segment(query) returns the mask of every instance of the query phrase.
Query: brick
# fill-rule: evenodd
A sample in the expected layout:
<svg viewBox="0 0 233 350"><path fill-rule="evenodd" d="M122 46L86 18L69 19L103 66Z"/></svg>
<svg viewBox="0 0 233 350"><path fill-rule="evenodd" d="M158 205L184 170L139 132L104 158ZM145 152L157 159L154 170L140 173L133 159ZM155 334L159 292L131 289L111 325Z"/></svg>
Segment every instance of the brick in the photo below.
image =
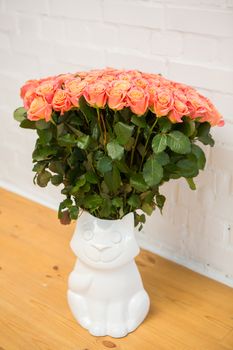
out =
<svg viewBox="0 0 233 350"><path fill-rule="evenodd" d="M12 33L16 32L17 28L17 24L16 15L12 13L13 14L3 13L5 12L0 12L0 29L1 31L14 32Z"/></svg>
<svg viewBox="0 0 233 350"><path fill-rule="evenodd" d="M231 173L229 172L223 171L226 169L215 169L215 190L216 196L223 195L224 195L228 196L230 192L231 180Z"/></svg>
<svg viewBox="0 0 233 350"><path fill-rule="evenodd" d="M19 53L25 55L25 57L29 57L32 56L38 58L46 59L48 62L55 59L54 53L53 46L50 41L46 41L38 39L36 40L32 38L28 38L24 36L12 36L11 41L12 46L14 52Z"/></svg>
<svg viewBox="0 0 233 350"><path fill-rule="evenodd" d="M219 36L232 37L233 35L233 28L232 13L231 11L215 10L204 9L175 7L168 7L166 11L166 27L171 30L177 30L182 32L195 33Z"/></svg>
<svg viewBox="0 0 233 350"><path fill-rule="evenodd" d="M228 93L233 93L233 69L227 69L220 67L205 65L188 63L180 61L171 60L168 65L169 78L175 80L197 87Z"/></svg>
<svg viewBox="0 0 233 350"><path fill-rule="evenodd" d="M24 80L31 79L38 76L39 75L38 64L38 60L33 56L28 56L24 54L17 53L11 52L13 53L6 53L0 52L0 61L1 63L0 68L0 72L3 73L9 73L14 75L18 77L23 76Z"/></svg>
<svg viewBox="0 0 233 350"><path fill-rule="evenodd" d="M166 64L164 59L151 56L143 55L128 53L119 52L119 50L113 51L115 50L110 50L106 52L106 60L107 66L112 66L117 68L134 69L142 70L143 71L153 73L160 73L164 75L166 74Z"/></svg>
<svg viewBox="0 0 233 350"><path fill-rule="evenodd" d="M10 42L9 35L5 33L1 32L0 33L0 49L9 49L10 47Z"/></svg>
<svg viewBox="0 0 233 350"><path fill-rule="evenodd" d="M160 4L156 4L144 2L130 1L126 1L104 0L104 19L106 22L121 23L129 25L134 25L140 27L157 28L161 28L163 25L163 6Z"/></svg>
<svg viewBox="0 0 233 350"><path fill-rule="evenodd" d="M41 39L46 40L60 41L64 41L65 40L64 31L64 25L63 21L61 21L55 18L46 17L42 17L40 21L40 35Z"/></svg>
<svg viewBox="0 0 233 350"><path fill-rule="evenodd" d="M118 31L118 39L117 46L120 48L124 48L130 50L136 50L145 54L145 53L149 53L150 49L150 36L151 34L149 29L143 28L132 27L128 26L120 25Z"/></svg>
<svg viewBox="0 0 233 350"><path fill-rule="evenodd" d="M218 42L218 51L217 49L218 54L217 58L217 62L219 62L230 67L232 67L233 63L233 38L223 38L222 40Z"/></svg>
<svg viewBox="0 0 233 350"><path fill-rule="evenodd" d="M233 215L233 197L229 195L227 196L222 194L218 196L213 204L212 209L211 211L213 215L219 217L217 218L222 218L226 220L231 219L232 219Z"/></svg>
<svg viewBox="0 0 233 350"><path fill-rule="evenodd" d="M37 16L28 15L22 14L18 14L17 19L17 23L19 34L23 36L25 38L31 38L35 39L38 38L39 34L40 25L39 24L39 20Z"/></svg>
<svg viewBox="0 0 233 350"><path fill-rule="evenodd" d="M152 37L152 43L151 48L152 46L152 53L156 55L163 55L172 57L181 55L183 47L183 42L182 37L180 33L166 32L153 32Z"/></svg>
<svg viewBox="0 0 233 350"><path fill-rule="evenodd" d="M69 45L62 45L58 44L60 45L55 45L55 54L57 58L58 62L69 62L74 64L85 65L89 65L95 68L101 67L105 66L105 55L103 51L103 50L79 46Z"/></svg>
<svg viewBox="0 0 233 350"><path fill-rule="evenodd" d="M83 43L90 42L92 41L88 23L84 21L78 20L68 19L64 19L64 26L66 41L69 42L73 42L78 43L76 42Z"/></svg>
<svg viewBox="0 0 233 350"><path fill-rule="evenodd" d="M102 23L93 22L88 24L89 31L91 39L91 41L95 46L104 47L112 47L116 46L117 38L117 30L116 26L111 25Z"/></svg>
<svg viewBox="0 0 233 350"><path fill-rule="evenodd" d="M50 0L49 4L50 6L50 11L53 16L59 16L68 18L72 18L92 20L94 21L103 19L102 18L102 14L101 1L99 0L87 0L83 1L71 0L64 1Z"/></svg>
<svg viewBox="0 0 233 350"><path fill-rule="evenodd" d="M216 39L207 37L204 37L186 33L188 34L184 34L184 47L183 52L184 58L195 62L209 62L213 61L217 53L217 43Z"/></svg>
<svg viewBox="0 0 233 350"><path fill-rule="evenodd" d="M228 171L228 172L232 173L233 169L233 149L228 147L219 146L215 146L212 150L211 148L210 157L210 165L212 169L224 169L224 171Z"/></svg>
<svg viewBox="0 0 233 350"><path fill-rule="evenodd" d="M33 14L47 14L48 12L48 4L47 0L34 1L28 0L22 0L18 1L12 0L6 0L5 3L6 10L10 12L21 12Z"/></svg>
<svg viewBox="0 0 233 350"><path fill-rule="evenodd" d="M233 120L232 105L233 107L233 95L229 94L228 94L213 92L212 96L212 100L215 105L221 114L223 115L224 119L230 122L232 122Z"/></svg>
<svg viewBox="0 0 233 350"><path fill-rule="evenodd" d="M226 121L224 127L219 128L219 127L213 127L211 133L214 139L217 143L222 145L225 146L229 146L233 148L233 124Z"/></svg>

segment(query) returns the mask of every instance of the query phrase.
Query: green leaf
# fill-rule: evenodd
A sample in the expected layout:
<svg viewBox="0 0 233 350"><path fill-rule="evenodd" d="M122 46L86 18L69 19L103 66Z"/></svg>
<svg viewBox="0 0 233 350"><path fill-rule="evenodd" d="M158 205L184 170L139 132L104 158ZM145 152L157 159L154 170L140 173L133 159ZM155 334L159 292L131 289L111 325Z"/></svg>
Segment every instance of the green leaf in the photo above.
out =
<svg viewBox="0 0 233 350"><path fill-rule="evenodd" d="M114 197L112 200L112 205L117 208L119 208L123 207L123 199L120 197Z"/></svg>
<svg viewBox="0 0 233 350"><path fill-rule="evenodd" d="M20 107L15 110L13 115L15 120L19 122L21 122L27 118L27 112L25 108L21 107Z"/></svg>
<svg viewBox="0 0 233 350"><path fill-rule="evenodd" d="M51 140L53 136L52 131L49 129L43 129L41 130L37 130L37 133L39 137L40 144L44 145L48 144Z"/></svg>
<svg viewBox="0 0 233 350"><path fill-rule="evenodd" d="M108 198L104 198L103 201L102 206L100 212L101 217L108 218L108 220L111 213L112 203L110 199Z"/></svg>
<svg viewBox="0 0 233 350"><path fill-rule="evenodd" d="M177 129L188 137L191 137L194 133L196 129L195 122L196 121L191 120L186 118L183 122L183 123L178 124L176 127Z"/></svg>
<svg viewBox="0 0 233 350"><path fill-rule="evenodd" d="M38 163L34 164L32 171L40 173L38 172L40 172L44 170L48 163L47 161L42 161L40 162L36 162Z"/></svg>
<svg viewBox="0 0 233 350"><path fill-rule="evenodd" d="M39 120L35 122L36 128L40 130L42 130L47 129L51 127L51 123L50 122L46 122L46 121L42 119L43 120Z"/></svg>
<svg viewBox="0 0 233 350"><path fill-rule="evenodd" d="M140 208L141 203L140 198L137 194L133 193L129 198L127 202L130 206L134 209Z"/></svg>
<svg viewBox="0 0 233 350"><path fill-rule="evenodd" d="M58 138L58 143L59 145L64 147L69 146L73 146L75 145L77 140L76 139L75 135L71 134L70 134L66 133L68 134L63 135Z"/></svg>
<svg viewBox="0 0 233 350"><path fill-rule="evenodd" d="M46 187L51 177L51 173L45 170L41 172L40 172L37 177L37 184L41 187Z"/></svg>
<svg viewBox="0 0 233 350"><path fill-rule="evenodd" d="M104 174L104 173L108 172L112 170L112 159L110 158L111 157L105 156L101 158L97 161L97 162L96 166L97 170Z"/></svg>
<svg viewBox="0 0 233 350"><path fill-rule="evenodd" d="M141 208L146 214L150 216L153 212L154 210L153 206L152 205L147 203L143 203Z"/></svg>
<svg viewBox="0 0 233 350"><path fill-rule="evenodd" d="M79 137L77 141L77 146L81 149L87 149L90 143L91 138L90 137L89 135L86 135Z"/></svg>
<svg viewBox="0 0 233 350"><path fill-rule="evenodd" d="M190 189L192 190L196 190L196 186L194 182L193 178L185 178L185 180L186 180L188 184Z"/></svg>
<svg viewBox="0 0 233 350"><path fill-rule="evenodd" d="M94 118L92 117L96 117L96 111L95 109L90 107L87 103L84 97L85 96L81 96L79 99L79 106L82 113L83 113L87 120L91 121Z"/></svg>
<svg viewBox="0 0 233 350"><path fill-rule="evenodd" d="M209 146L213 147L215 142L214 141L210 133L209 133L211 126L208 122L203 122L205 123L200 123L200 124L197 130L197 136L198 140L204 144L205 145L211 145Z"/></svg>
<svg viewBox="0 0 233 350"><path fill-rule="evenodd" d="M199 171L198 172L198 168L197 161L193 159L183 159L179 161L178 160L177 164L179 172L180 175L188 178L197 176Z"/></svg>
<svg viewBox="0 0 233 350"><path fill-rule="evenodd" d="M132 126L125 124L121 122L117 122L114 126L114 131L117 137L117 141L122 145L124 145L129 141L134 129L134 126Z"/></svg>
<svg viewBox="0 0 233 350"><path fill-rule="evenodd" d="M92 194L84 197L84 199L83 204L86 209L90 209L94 210L98 208L99 208L103 201L103 199L100 195L96 194Z"/></svg>
<svg viewBox="0 0 233 350"><path fill-rule="evenodd" d="M128 166L124 160L123 159L119 161L117 160L114 161L114 162L117 166L120 171L121 172L126 174L129 173L130 170Z"/></svg>
<svg viewBox="0 0 233 350"><path fill-rule="evenodd" d="M23 119L20 124L21 129L22 128L29 129L36 129L35 122L36 121L32 121L28 119Z"/></svg>
<svg viewBox="0 0 233 350"><path fill-rule="evenodd" d="M154 157L159 164L163 166L165 166L165 165L169 164L170 160L170 159L167 153L163 152L157 154L155 154Z"/></svg>
<svg viewBox="0 0 233 350"><path fill-rule="evenodd" d="M171 130L173 125L170 120L166 117L160 117L158 120L159 127L160 131L165 133Z"/></svg>
<svg viewBox="0 0 233 350"><path fill-rule="evenodd" d="M154 187L156 185L160 182L163 176L163 169L161 165L159 164L154 156L151 156L146 162L144 165L143 170L143 175L144 179L146 182L150 187Z"/></svg>
<svg viewBox="0 0 233 350"><path fill-rule="evenodd" d="M124 148L120 145L119 144L115 139L107 144L107 151L109 156L113 159L119 160L123 157L124 153Z"/></svg>
<svg viewBox="0 0 233 350"><path fill-rule="evenodd" d="M175 152L181 154L186 154L191 152L191 144L189 138L179 131L173 131L168 134L168 136L167 143L170 149Z"/></svg>
<svg viewBox="0 0 233 350"><path fill-rule="evenodd" d="M58 174L57 175L53 175L51 178L51 183L56 186L57 186L63 182L63 176Z"/></svg>
<svg viewBox="0 0 233 350"><path fill-rule="evenodd" d="M113 167L112 171L108 172L104 174L104 181L108 188L110 192L116 193L119 188L121 184L121 178L120 173L116 165L113 165Z"/></svg>
<svg viewBox="0 0 233 350"><path fill-rule="evenodd" d="M85 175L86 181L92 184L97 184L98 182L98 176L92 171L88 171Z"/></svg>
<svg viewBox="0 0 233 350"><path fill-rule="evenodd" d="M63 163L61 162L63 161L54 161L54 160L50 162L49 166L49 170L53 172L54 173L62 175L64 175L65 171L65 167Z"/></svg>
<svg viewBox="0 0 233 350"><path fill-rule="evenodd" d="M33 152L32 156L34 161L39 161L47 159L51 156L56 154L57 153L57 149L53 146L45 146L41 147L37 147Z"/></svg>
<svg viewBox="0 0 233 350"><path fill-rule="evenodd" d="M76 206L71 206L69 210L70 218L70 219L75 220L78 218L79 210L80 209Z"/></svg>
<svg viewBox="0 0 233 350"><path fill-rule="evenodd" d="M200 123L200 125L198 127L197 133L197 137L204 137L209 135L210 130L211 126L208 122L203 122L205 123Z"/></svg>
<svg viewBox="0 0 233 350"><path fill-rule="evenodd" d="M167 136L164 134L158 134L153 138L152 143L152 148L154 153L160 153L164 151L166 149L167 145Z"/></svg>
<svg viewBox="0 0 233 350"><path fill-rule="evenodd" d="M74 186L70 192L72 194L74 194L79 191L80 188L85 185L86 181L86 178L83 176L81 176L76 182Z"/></svg>
<svg viewBox="0 0 233 350"><path fill-rule="evenodd" d="M133 115L131 119L131 122L137 126L143 128L145 128L147 125L146 119L145 117L141 117L134 115Z"/></svg>
<svg viewBox="0 0 233 350"><path fill-rule="evenodd" d="M192 153L196 156L197 160L198 168L202 170L204 169L206 163L206 159L205 154L203 151L198 145L192 144Z"/></svg>
<svg viewBox="0 0 233 350"><path fill-rule="evenodd" d="M142 174L138 173L139 174L134 174L134 175L130 177L130 185L138 191L141 192L145 192L148 188L148 186L144 179Z"/></svg>
<svg viewBox="0 0 233 350"><path fill-rule="evenodd" d="M162 212L163 207L166 200L166 197L160 194L157 194L156 197L156 203L161 212Z"/></svg>

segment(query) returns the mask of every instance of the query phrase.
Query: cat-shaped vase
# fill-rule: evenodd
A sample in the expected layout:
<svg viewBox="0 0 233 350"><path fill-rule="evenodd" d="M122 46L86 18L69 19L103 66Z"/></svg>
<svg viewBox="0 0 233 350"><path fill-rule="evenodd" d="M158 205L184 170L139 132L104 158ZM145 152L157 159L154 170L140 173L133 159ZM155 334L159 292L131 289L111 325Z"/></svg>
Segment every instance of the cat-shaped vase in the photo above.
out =
<svg viewBox="0 0 233 350"><path fill-rule="evenodd" d="M84 211L78 219L76 229L71 242L71 247L73 251L78 258L74 268L69 277L68 286L68 302L74 316L81 326L87 329L92 335L101 336L124 337L130 332L134 331L145 318L149 309L149 299L148 295L144 289L140 274L133 258L139 254L139 249L134 234L134 214L130 213L118 220L111 220L99 219Z"/></svg>

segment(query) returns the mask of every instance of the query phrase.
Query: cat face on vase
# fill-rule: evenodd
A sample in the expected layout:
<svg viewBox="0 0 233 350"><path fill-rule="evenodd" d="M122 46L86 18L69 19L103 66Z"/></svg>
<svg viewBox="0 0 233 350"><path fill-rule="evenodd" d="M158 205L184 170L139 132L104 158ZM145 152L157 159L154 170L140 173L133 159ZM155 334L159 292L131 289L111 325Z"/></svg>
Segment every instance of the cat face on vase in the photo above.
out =
<svg viewBox="0 0 233 350"><path fill-rule="evenodd" d="M120 220L109 220L99 219L84 211L78 219L77 229L74 236L71 241L71 247L76 255L83 263L96 268L106 269L120 266L130 261L140 252L134 236L134 217L132 212L128 214Z"/></svg>

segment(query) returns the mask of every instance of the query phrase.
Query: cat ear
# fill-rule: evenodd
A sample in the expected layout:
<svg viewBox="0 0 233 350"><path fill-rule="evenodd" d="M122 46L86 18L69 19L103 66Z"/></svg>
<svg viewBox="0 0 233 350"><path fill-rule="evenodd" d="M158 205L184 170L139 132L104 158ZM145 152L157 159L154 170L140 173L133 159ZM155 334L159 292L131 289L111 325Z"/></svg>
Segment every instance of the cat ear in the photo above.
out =
<svg viewBox="0 0 233 350"><path fill-rule="evenodd" d="M122 218L122 222L124 223L125 227L129 228L133 227L131 228L134 228L134 214L131 212L129 213Z"/></svg>

